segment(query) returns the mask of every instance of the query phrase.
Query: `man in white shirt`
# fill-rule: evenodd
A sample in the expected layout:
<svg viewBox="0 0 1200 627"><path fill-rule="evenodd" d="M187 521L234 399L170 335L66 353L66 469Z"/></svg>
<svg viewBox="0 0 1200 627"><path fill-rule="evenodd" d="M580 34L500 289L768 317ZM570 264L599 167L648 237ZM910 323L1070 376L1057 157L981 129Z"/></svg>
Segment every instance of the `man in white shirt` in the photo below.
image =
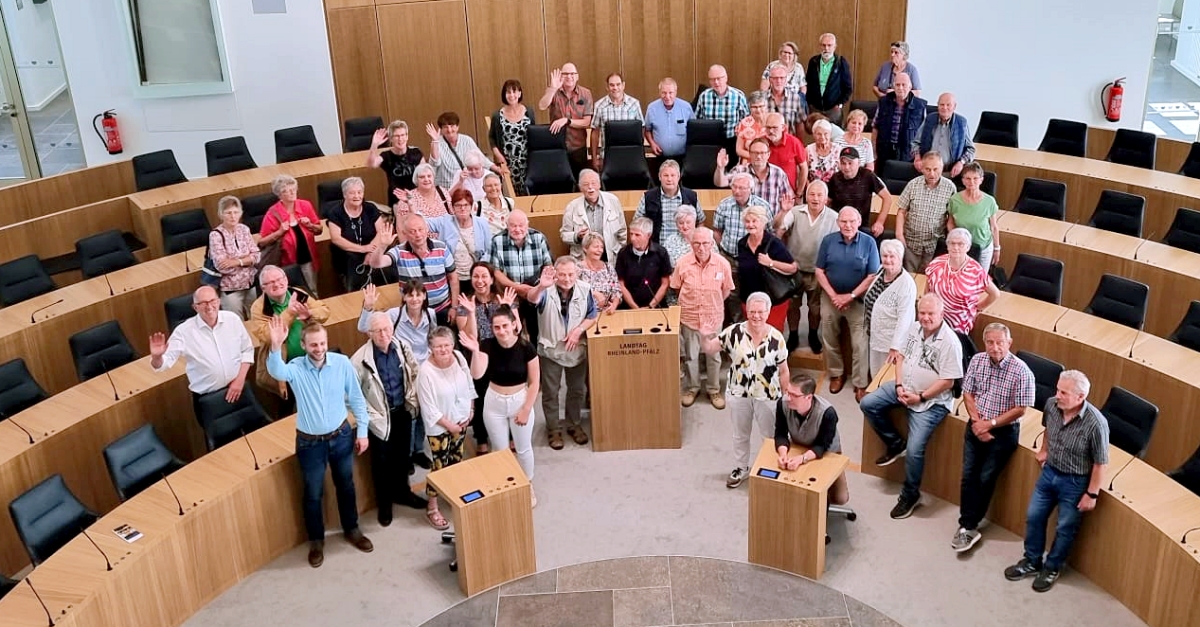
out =
<svg viewBox="0 0 1200 627"><path fill-rule="evenodd" d="M220 310L220 298L214 288L203 285L193 293L193 308L198 315L181 322L168 338L161 332L153 333L149 339L152 369L157 373L172 367L181 356L186 357L186 373L193 398L226 388L226 400L231 403L236 402L243 392L247 374L254 361L254 348L250 337L240 317L232 312Z"/></svg>
<svg viewBox="0 0 1200 627"><path fill-rule="evenodd" d="M612 266L615 262L618 253L627 241L627 225L624 212L619 199L613 193L601 191L600 176L595 170L583 169L579 176L579 187L581 196L570 201L564 208L560 233L563 243L569 245L571 255L578 259L583 259L585 255L581 246L584 236L589 232L595 232L603 236L605 248L603 258Z"/></svg>

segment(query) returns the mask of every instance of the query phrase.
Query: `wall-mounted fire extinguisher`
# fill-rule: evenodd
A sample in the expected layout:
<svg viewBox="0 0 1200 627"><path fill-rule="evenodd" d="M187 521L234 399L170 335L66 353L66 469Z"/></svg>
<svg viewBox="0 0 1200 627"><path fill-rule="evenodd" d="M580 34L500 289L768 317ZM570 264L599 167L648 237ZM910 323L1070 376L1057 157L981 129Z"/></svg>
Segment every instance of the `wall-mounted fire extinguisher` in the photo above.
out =
<svg viewBox="0 0 1200 627"><path fill-rule="evenodd" d="M113 110L109 110L95 116L93 120L93 127L97 134L105 145L107 152L113 155L122 153L123 149L119 130L116 115ZM100 126L96 126L98 121L101 122Z"/></svg>
<svg viewBox="0 0 1200 627"><path fill-rule="evenodd" d="M1109 122L1116 122L1120 121L1124 87L1122 84L1126 77L1121 77L1105 85L1101 91L1101 102L1105 117Z"/></svg>

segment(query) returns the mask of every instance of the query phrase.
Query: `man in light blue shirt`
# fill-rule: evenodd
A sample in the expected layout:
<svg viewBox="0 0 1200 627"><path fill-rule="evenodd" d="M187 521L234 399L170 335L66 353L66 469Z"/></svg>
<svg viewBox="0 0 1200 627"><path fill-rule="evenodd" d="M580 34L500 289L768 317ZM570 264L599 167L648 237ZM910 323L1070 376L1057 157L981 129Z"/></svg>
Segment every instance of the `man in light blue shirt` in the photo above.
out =
<svg viewBox="0 0 1200 627"><path fill-rule="evenodd" d="M659 82L660 99L654 101L647 106L645 118L644 133L651 150L660 164L662 160L671 159L681 161L686 149L686 134L688 121L696 117L689 102L677 98L678 87L675 80L668 77ZM652 172L656 170L657 163L651 165Z"/></svg>
<svg viewBox="0 0 1200 627"><path fill-rule="evenodd" d="M304 326L301 337L305 355L296 357L284 364L280 351L290 329L278 316L270 320L270 351L267 362L268 372L274 379L290 383L297 402L296 456L301 468L303 487L302 509L310 547L309 562L314 569L323 563L324 529L322 502L326 466L331 467L343 532L346 540L363 552L371 552L374 546L358 526L355 489L353 481L353 451L362 454L368 447L368 415L367 406L351 361L344 355L328 352L327 332L318 322ZM347 405L356 418L356 435L352 435L347 416Z"/></svg>

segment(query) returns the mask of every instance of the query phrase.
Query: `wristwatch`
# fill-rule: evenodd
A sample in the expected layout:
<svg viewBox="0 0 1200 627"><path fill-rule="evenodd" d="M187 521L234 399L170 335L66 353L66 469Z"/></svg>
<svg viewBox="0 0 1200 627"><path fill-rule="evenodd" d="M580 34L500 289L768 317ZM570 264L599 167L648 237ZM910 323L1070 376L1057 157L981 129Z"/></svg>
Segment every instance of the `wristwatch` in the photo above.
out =
<svg viewBox="0 0 1200 627"><path fill-rule="evenodd" d="M996 428L997 425L996 420L995 418L989 420L992 428Z"/></svg>
<svg viewBox="0 0 1200 627"><path fill-rule="evenodd" d="M1098 499L1099 495L1099 493L1085 492L1086 495L1094 499Z"/></svg>

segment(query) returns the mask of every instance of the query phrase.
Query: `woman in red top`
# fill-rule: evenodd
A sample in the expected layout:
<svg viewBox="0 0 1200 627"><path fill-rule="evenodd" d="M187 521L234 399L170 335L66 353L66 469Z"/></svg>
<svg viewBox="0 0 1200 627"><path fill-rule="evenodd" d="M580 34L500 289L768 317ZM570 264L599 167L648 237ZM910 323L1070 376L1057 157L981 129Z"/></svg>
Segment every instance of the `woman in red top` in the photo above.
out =
<svg viewBox="0 0 1200 627"><path fill-rule="evenodd" d="M262 223L259 243L260 249L279 240L281 245L281 267L299 263L309 291L317 297L317 272L319 263L315 236L322 233L323 226L310 201L297 198L298 183L292 176L278 175L272 183L272 192L279 198L278 202L270 207Z"/></svg>

